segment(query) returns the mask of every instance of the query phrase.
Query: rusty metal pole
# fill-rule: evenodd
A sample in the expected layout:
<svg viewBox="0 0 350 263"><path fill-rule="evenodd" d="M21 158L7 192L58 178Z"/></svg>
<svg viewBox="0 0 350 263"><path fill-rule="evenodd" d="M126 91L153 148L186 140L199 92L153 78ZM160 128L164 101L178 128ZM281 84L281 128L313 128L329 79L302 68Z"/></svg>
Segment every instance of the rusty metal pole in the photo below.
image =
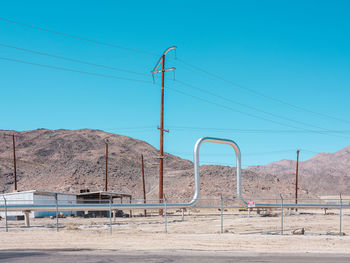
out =
<svg viewBox="0 0 350 263"><path fill-rule="evenodd" d="M142 176L143 192L143 196L144 202L146 205L146 198L145 185L144 170L144 165L143 156L141 153L141 164ZM144 213L145 218L147 216L147 212L145 208Z"/></svg>
<svg viewBox="0 0 350 263"><path fill-rule="evenodd" d="M15 134L5 134L5 136L12 136L13 148L13 156L14 172L14 191L15 191L19 190L17 188L17 177L16 160L16 156L15 139Z"/></svg>
<svg viewBox="0 0 350 263"><path fill-rule="evenodd" d="M107 142L105 143L106 147L106 156L105 171L105 190L107 193L108 189L108 144Z"/></svg>
<svg viewBox="0 0 350 263"><path fill-rule="evenodd" d="M15 141L15 136L13 133L12 137L13 143L13 151L14 167L14 185L15 189L13 190L17 191L17 178L16 163L16 156Z"/></svg>
<svg viewBox="0 0 350 263"><path fill-rule="evenodd" d="M342 218L343 214L342 209L343 204L342 201L342 195L340 192L339 199L340 197L339 201L340 205L340 210L339 212L340 220L339 235L342 236L344 235L342 231Z"/></svg>
<svg viewBox="0 0 350 263"><path fill-rule="evenodd" d="M165 72L167 71L171 71L175 70L175 68L171 68L165 69L165 57L168 52L176 49L176 46L171 46L173 47L170 47L165 50L154 68L151 72L153 74L162 72L161 83L161 106L160 123L160 127L157 128L160 130L160 153L159 160L160 158L159 173L159 202L162 203L163 201L164 194L163 193L163 163L164 157L163 140L164 132L170 132L166 130L164 130L164 88ZM159 215L163 215L163 209L159 209ZM161 71L159 68L161 65Z"/></svg>
<svg viewBox="0 0 350 263"><path fill-rule="evenodd" d="M295 204L299 203L298 202L297 198L298 200L298 174L299 158L299 154L300 150L297 150L297 155L296 170L296 175L295 190ZM297 212L297 209L296 210Z"/></svg>
<svg viewBox="0 0 350 263"><path fill-rule="evenodd" d="M159 179L159 202L163 202L163 165L164 155L163 157L164 152L163 145L164 125L164 78L165 60L165 56L163 53L162 58L162 70L161 89L161 106L160 125L160 154ZM159 210L159 214L162 215L163 210Z"/></svg>

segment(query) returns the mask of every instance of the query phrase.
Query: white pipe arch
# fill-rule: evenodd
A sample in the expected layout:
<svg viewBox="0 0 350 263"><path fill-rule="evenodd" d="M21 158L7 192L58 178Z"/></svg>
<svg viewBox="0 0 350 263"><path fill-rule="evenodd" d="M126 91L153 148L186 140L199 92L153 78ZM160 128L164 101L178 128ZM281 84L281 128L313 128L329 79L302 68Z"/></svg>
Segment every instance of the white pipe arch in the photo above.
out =
<svg viewBox="0 0 350 263"><path fill-rule="evenodd" d="M237 144L233 140L210 137L203 137L199 139L198 139L195 145L194 150L194 170L195 188L195 192L192 201L189 203L194 204L199 200L200 196L200 175L199 154L200 148L202 144L207 142L214 143L230 145L234 149L236 157L236 193L238 198L240 198L246 205L246 201L243 199L241 191L241 153L239 148Z"/></svg>

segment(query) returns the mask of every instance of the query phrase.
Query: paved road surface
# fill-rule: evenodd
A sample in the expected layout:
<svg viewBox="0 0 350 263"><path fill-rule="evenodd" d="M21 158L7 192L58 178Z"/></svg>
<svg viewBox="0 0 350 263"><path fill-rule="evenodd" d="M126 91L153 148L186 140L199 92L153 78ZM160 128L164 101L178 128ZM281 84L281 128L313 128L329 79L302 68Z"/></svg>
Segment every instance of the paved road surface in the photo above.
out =
<svg viewBox="0 0 350 263"><path fill-rule="evenodd" d="M139 252L141 251L130 252L91 250L37 250L35 251L0 251L0 262L13 263L48 263L67 263L71 262L76 263L81 262L88 263L127 262L125 263L138 262L179 262L183 263L194 262L199 262L203 263L212 262L218 263L227 262L247 263L251 262L278 263L307 263L311 262L324 263L350 263L350 255L314 254L307 253L303 254L275 254L255 253L251 254L238 252L217 252L195 251L177 251Z"/></svg>

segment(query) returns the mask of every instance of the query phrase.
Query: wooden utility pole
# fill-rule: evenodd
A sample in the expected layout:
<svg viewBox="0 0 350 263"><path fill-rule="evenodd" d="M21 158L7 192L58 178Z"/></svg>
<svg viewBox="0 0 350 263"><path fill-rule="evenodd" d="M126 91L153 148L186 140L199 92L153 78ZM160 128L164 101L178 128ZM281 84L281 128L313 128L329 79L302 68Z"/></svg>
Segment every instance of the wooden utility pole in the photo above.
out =
<svg viewBox="0 0 350 263"><path fill-rule="evenodd" d="M144 165L143 156L141 153L141 162L142 178L143 190L143 194L144 204L146 204L146 196L145 185L144 170ZM145 208L144 213L145 218L147 216L147 212Z"/></svg>
<svg viewBox="0 0 350 263"><path fill-rule="evenodd" d="M15 134L5 134L5 136L10 136L12 137L13 149L13 157L14 173L14 191L15 191L19 190L17 188L17 178L16 161L16 156L15 139Z"/></svg>
<svg viewBox="0 0 350 263"><path fill-rule="evenodd" d="M297 150L297 155L296 170L296 176L295 191L295 204L299 203L298 202L297 200L298 198L298 174L299 158L299 154L300 150Z"/></svg>
<svg viewBox="0 0 350 263"><path fill-rule="evenodd" d="M107 142L105 143L106 149L106 155L105 170L105 191L108 191L108 144Z"/></svg>
<svg viewBox="0 0 350 263"><path fill-rule="evenodd" d="M164 88L165 72L175 70L175 68L171 68L165 69L165 57L167 53L171 50L176 49L176 48L177 47L174 46L167 48L163 53L161 57L158 61L155 67L152 72L152 74L158 73L160 72L162 73L161 80L161 102L160 123L160 127L157 128L160 130L160 153L159 160L160 158L159 171L159 202L163 202L163 195L164 197L163 188L163 174L164 166L163 168L164 152L164 144L163 146L164 138L163 140L164 135L164 131L169 133L169 131L164 129ZM161 215L164 213L160 209L159 214ZM160 67L161 65L161 69L159 69Z"/></svg>
<svg viewBox="0 0 350 263"><path fill-rule="evenodd" d="M164 151L163 146L164 140L163 135L164 137L164 76L165 60L165 56L163 53L162 58L162 68L161 87L161 106L160 125L160 129L159 127L160 133L160 154L159 179L159 199L161 203L163 200L163 174L164 166L163 168L164 155Z"/></svg>

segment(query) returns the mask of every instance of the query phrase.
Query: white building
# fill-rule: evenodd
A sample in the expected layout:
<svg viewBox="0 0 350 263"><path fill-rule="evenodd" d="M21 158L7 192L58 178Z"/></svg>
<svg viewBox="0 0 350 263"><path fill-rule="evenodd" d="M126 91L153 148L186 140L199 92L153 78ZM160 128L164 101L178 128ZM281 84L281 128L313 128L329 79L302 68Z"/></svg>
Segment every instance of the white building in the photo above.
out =
<svg viewBox="0 0 350 263"><path fill-rule="evenodd" d="M56 201L55 197L57 193L58 205L77 204L76 199L77 199L75 194L68 194L51 192L45 191L31 190L29 191L16 192L10 193L0 194L0 204L4 206L4 198L6 198L7 205L56 205ZM33 218L48 217L46 216L56 215L56 211L31 211L29 217ZM25 214L21 211L12 212L9 211L6 216L11 217L22 216ZM65 215L75 215L77 211L61 211ZM5 212L2 210L0 213L0 217L5 217Z"/></svg>

